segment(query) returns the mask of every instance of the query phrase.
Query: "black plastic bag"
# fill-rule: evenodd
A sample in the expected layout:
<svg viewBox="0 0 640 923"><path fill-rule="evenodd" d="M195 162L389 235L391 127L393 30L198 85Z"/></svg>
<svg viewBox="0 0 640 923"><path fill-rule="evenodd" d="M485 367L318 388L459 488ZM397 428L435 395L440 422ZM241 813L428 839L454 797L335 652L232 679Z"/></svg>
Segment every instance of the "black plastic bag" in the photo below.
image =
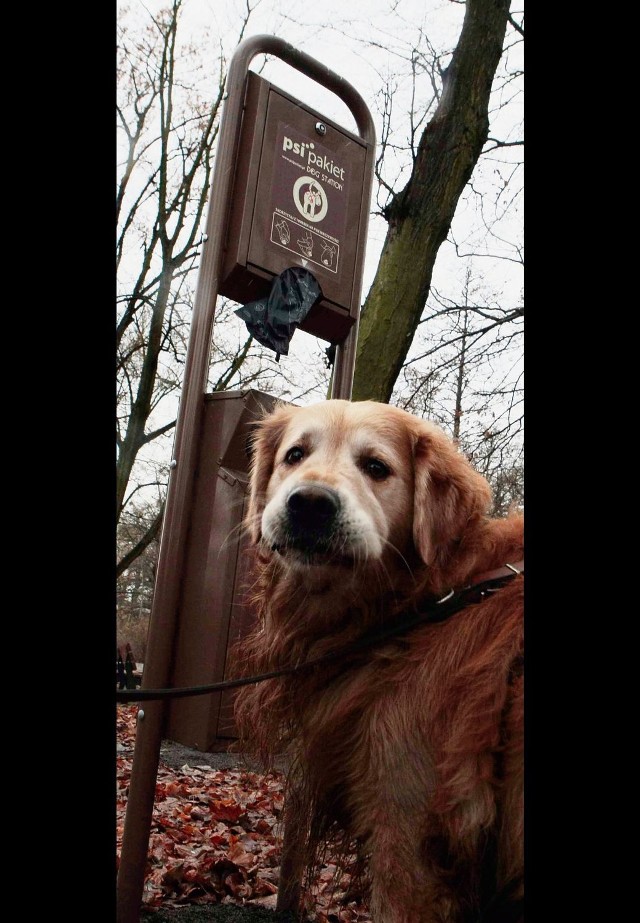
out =
<svg viewBox="0 0 640 923"><path fill-rule="evenodd" d="M263 345L275 351L277 361L281 354L287 355L291 338L298 326L302 323L313 306L322 296L321 287L311 272L301 267L293 267L285 270L273 280L269 295L265 298L248 303L234 312L245 322L250 334Z"/></svg>

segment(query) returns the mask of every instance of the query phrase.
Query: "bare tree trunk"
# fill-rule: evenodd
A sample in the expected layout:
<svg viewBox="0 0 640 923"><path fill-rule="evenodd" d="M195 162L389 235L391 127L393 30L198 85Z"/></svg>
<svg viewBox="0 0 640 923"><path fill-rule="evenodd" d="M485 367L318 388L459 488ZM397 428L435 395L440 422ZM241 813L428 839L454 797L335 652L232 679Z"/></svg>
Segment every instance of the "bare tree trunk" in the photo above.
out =
<svg viewBox="0 0 640 923"><path fill-rule="evenodd" d="M155 386L158 361L162 343L163 325L174 272L170 269L164 272L153 307L153 311L143 363L135 400L132 406L125 433L120 449L117 466L116 489L116 517L119 518L125 499L125 494L133 465L140 449L148 440L144 430L150 413Z"/></svg>
<svg viewBox="0 0 640 923"><path fill-rule="evenodd" d="M362 311L353 392L353 400L372 399L387 402L406 357L429 293L433 268L440 245L446 239L460 195L470 178L488 135L488 107L492 83L501 56L511 0L468 0L462 31L444 80L442 94L437 110L421 137L410 180L402 191L394 197L386 211L389 227L376 276Z"/></svg>
<svg viewBox="0 0 640 923"><path fill-rule="evenodd" d="M116 578L120 577L124 572L145 550L158 535L159 535L163 521L165 505L163 501L156 516L148 528L140 538L133 546L118 562L116 568Z"/></svg>
<svg viewBox="0 0 640 923"><path fill-rule="evenodd" d="M175 419L152 431L148 429L150 415L159 397L158 362L178 325L176 278L188 273L196 252L201 220L208 202L213 146L218 130L218 118L222 103L226 78L224 60L219 61L218 93L212 103L196 113L178 111L174 99L180 83L176 75L177 30L184 0L172 0L171 5L154 20L155 43L140 45L124 28L121 37L123 104L119 110L120 126L127 140L128 150L117 196L119 222L118 258L137 251L139 242L135 232L144 227L142 257L134 284L121 298L122 312L117 324L118 378L125 398L117 433L116 492L116 521L120 519L127 500L127 491L140 449L175 426ZM157 146L157 165L138 190L125 199L135 168L145 175L144 155ZM149 84L138 80L137 55L147 53ZM240 30L241 37L250 13L249 8ZM240 356L235 357L233 369L242 364ZM181 165L173 176L174 164Z"/></svg>
<svg viewBox="0 0 640 923"><path fill-rule="evenodd" d="M458 362L456 386L456 397L454 413L453 436L453 440L459 440L461 419L463 413L462 406L462 399L464 388L465 365L466 359L466 349L468 326L468 308L465 304L463 318L463 328L460 352Z"/></svg>

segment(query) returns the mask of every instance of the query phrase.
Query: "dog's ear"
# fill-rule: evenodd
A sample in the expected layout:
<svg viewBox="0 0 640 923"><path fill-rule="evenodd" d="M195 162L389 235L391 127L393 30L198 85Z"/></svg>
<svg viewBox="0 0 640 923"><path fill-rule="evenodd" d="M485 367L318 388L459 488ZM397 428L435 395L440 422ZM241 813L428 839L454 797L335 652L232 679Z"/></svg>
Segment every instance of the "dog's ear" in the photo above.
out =
<svg viewBox="0 0 640 923"><path fill-rule="evenodd" d="M414 451L415 475L413 537L415 546L423 561L432 566L444 564L453 544L459 541L467 529L487 513L491 500L491 491L485 478L475 471L450 438L431 424L423 422L417 432Z"/></svg>
<svg viewBox="0 0 640 923"><path fill-rule="evenodd" d="M265 496L270 477L273 470L275 454L291 416L292 408L284 404L279 406L271 413L253 427L250 440L250 488L246 519L249 534L254 544L259 541L261 534L261 519L265 504Z"/></svg>

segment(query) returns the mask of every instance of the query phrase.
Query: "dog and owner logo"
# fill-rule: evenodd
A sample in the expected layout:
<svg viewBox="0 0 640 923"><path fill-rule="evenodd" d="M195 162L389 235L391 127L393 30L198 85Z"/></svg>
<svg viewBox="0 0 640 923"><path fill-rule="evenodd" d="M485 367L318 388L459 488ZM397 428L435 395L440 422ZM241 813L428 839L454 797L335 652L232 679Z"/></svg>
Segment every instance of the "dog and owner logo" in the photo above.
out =
<svg viewBox="0 0 640 923"><path fill-rule="evenodd" d="M328 206L327 198L321 186L314 180L310 181L305 177L300 177L293 186L293 198L297 209L305 218L313 222L319 222L324 218L327 212Z"/></svg>
<svg viewBox="0 0 640 923"><path fill-rule="evenodd" d="M329 150L312 141L303 141L292 137L291 127L280 123L276 144L277 155L275 163L271 231L271 241L337 274L340 254L340 237L343 231L346 202L346 170Z"/></svg>

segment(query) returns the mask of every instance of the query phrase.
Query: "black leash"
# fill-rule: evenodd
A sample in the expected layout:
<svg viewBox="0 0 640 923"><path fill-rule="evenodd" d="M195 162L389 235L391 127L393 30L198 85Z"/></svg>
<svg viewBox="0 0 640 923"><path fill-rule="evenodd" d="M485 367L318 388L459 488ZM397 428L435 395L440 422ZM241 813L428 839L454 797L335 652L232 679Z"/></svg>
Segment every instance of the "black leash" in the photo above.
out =
<svg viewBox="0 0 640 923"><path fill-rule="evenodd" d="M253 676L197 686L160 689L116 690L116 701L121 702L130 702L187 697L228 690L292 674L366 650L384 641L401 636L412 629L425 624L442 622L469 605L479 602L489 594L496 591L521 572L514 569L512 573L484 581L466 588L456 593L452 592L440 600L433 602L424 610L418 613L412 613L384 628L368 631L355 642L339 651L323 655L296 665Z"/></svg>

